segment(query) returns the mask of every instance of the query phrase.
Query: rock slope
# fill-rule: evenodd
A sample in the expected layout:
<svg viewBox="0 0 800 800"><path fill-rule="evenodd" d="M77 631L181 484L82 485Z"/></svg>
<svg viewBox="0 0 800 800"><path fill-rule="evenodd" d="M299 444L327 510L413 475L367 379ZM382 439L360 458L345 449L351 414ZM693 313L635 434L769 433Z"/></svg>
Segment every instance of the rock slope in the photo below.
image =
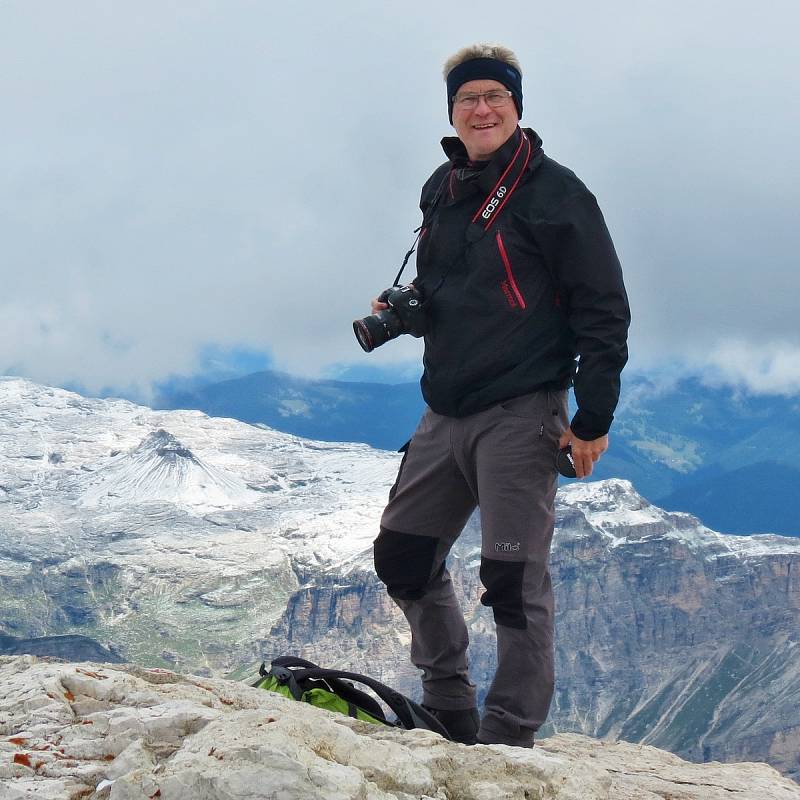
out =
<svg viewBox="0 0 800 800"><path fill-rule="evenodd" d="M0 659L0 799L11 800L34 797L44 800L264 800L482 800L547 798L553 800L738 800L799 800L800 789L765 764L694 765L651 747L603 743L572 734L553 737L531 751L499 746L465 747L425 731L405 731L359 722L238 683L128 666L53 663L23 656Z"/></svg>

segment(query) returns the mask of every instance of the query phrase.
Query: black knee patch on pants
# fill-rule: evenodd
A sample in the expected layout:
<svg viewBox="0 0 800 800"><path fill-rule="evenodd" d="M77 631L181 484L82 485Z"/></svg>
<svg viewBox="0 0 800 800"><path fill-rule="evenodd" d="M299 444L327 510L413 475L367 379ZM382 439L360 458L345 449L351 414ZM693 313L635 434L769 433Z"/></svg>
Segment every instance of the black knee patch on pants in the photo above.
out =
<svg viewBox="0 0 800 800"><path fill-rule="evenodd" d="M432 578L431 574L439 540L433 537L405 534L382 528L374 543L374 563L376 574L386 584L388 593L391 597L406 600L418 600L424 595L426 587ZM444 563L440 566L440 571L444 569Z"/></svg>
<svg viewBox="0 0 800 800"><path fill-rule="evenodd" d="M480 601L483 605L491 607L496 624L518 629L525 629L528 625L523 611L522 592L523 577L525 566L525 562L510 562L491 559L481 556L480 579L486 590L481 596Z"/></svg>

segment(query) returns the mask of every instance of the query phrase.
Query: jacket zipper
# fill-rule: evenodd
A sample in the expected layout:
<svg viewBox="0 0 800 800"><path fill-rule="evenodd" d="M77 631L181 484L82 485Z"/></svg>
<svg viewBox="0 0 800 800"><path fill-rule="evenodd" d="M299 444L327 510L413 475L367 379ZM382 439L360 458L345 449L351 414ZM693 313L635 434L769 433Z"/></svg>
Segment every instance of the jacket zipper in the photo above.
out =
<svg viewBox="0 0 800 800"><path fill-rule="evenodd" d="M505 248L500 231L496 231L496 240L501 257L506 271L508 288L512 291L520 308L525 310L526 306L525 301L516 283L513 273L510 261Z"/></svg>

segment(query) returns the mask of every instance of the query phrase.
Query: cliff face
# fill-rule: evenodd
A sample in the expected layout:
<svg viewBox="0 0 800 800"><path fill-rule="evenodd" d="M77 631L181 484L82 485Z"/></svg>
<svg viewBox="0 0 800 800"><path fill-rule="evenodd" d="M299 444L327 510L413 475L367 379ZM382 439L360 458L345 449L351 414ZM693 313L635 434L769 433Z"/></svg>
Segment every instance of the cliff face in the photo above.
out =
<svg viewBox="0 0 800 800"><path fill-rule="evenodd" d="M596 532L560 537L553 558L559 601L558 638L559 686L553 713L554 727L650 743L682 754L694 760L766 758L800 777L800 652L797 635L800 618L800 552L775 537L721 537L702 528L689 516L658 512L659 519L641 524L604 522L605 515L634 502L624 484L609 482L606 498L590 498L583 487L573 490L574 505ZM569 531L567 519L562 521L562 529Z"/></svg>
<svg viewBox="0 0 800 800"><path fill-rule="evenodd" d="M410 731L358 721L240 683L127 666L46 663L29 656L0 659L0 796L11 798L37 797L41 800L231 800L261 800L267 797L295 800L480 800L539 798L554 800L724 800L734 796L740 800L799 800L800 789L765 764L694 765L655 748L600 742L576 735L558 735L529 750L494 745L469 747L449 742L429 731Z"/></svg>
<svg viewBox="0 0 800 800"><path fill-rule="evenodd" d="M88 637L78 635L52 636L26 639L0 634L0 654L7 655L26 654L53 657L68 661L94 660L111 663L121 663L122 659L119 654L109 650Z"/></svg>

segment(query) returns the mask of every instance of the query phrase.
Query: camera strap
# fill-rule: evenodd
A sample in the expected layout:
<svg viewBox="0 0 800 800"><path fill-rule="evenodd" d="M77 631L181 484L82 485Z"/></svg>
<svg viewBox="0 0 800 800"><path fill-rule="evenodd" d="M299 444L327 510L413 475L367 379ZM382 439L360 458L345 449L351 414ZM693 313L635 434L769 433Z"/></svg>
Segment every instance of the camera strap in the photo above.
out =
<svg viewBox="0 0 800 800"><path fill-rule="evenodd" d="M483 232L488 231L513 193L527 169L533 150L532 144L525 133L521 131L520 142L512 158L504 171L472 219L470 224L483 226Z"/></svg>
<svg viewBox="0 0 800 800"><path fill-rule="evenodd" d="M520 130L520 141L512 158L493 188L479 207L467 228L466 235L467 243L461 257L465 255L470 246L481 238L489 230L512 195L526 171L533 152L533 147L526 133ZM411 256L432 219L442 195L445 185L453 174L451 169L444 177L437 190L431 203L423 217L422 225L414 231L416 237L411 248L406 254L393 284L398 287L400 278ZM441 287L448 272L448 268L429 297Z"/></svg>
<svg viewBox="0 0 800 800"><path fill-rule="evenodd" d="M392 286L399 286L399 280L407 264L410 257L414 252L420 240L432 218L442 194L444 187L450 177L451 169L445 175L440 183L429 207L423 215L422 223L418 228L413 231L416 235L411 247L405 255L399 271L393 282Z"/></svg>

